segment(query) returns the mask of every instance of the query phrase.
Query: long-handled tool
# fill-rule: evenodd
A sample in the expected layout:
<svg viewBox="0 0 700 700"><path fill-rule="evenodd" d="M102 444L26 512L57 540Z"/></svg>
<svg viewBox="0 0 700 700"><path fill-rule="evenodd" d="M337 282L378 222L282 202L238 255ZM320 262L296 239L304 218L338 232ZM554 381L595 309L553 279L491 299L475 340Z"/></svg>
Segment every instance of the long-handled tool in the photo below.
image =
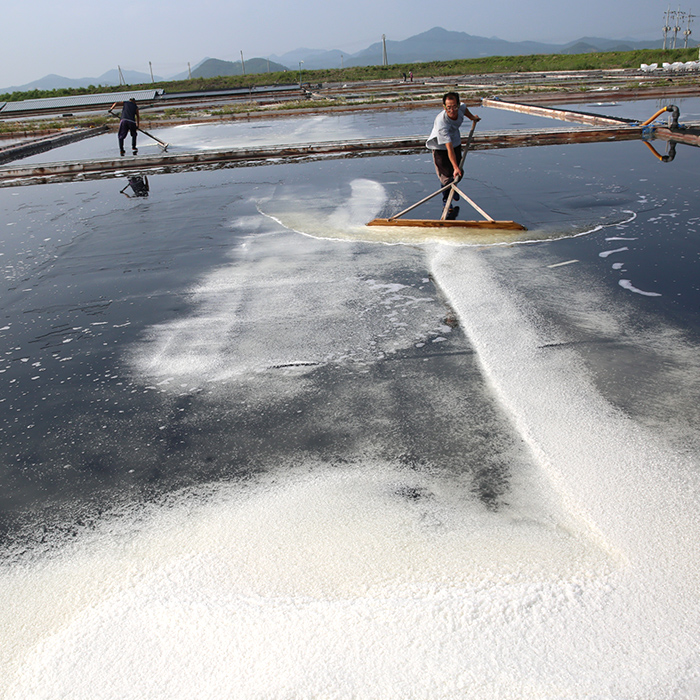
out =
<svg viewBox="0 0 700 700"><path fill-rule="evenodd" d="M454 185L450 189L449 194L444 206L441 220L446 220L454 196L456 191L478 210L480 213L488 219L491 219L460 191L456 188L456 184L463 178L463 167L465 159L471 145L477 121L473 120L471 128L460 160L459 168L462 173L456 180L453 180L451 184Z"/></svg>
<svg viewBox="0 0 700 700"><path fill-rule="evenodd" d="M137 131L138 131L149 137L158 143L160 148L165 152L168 148L169 144L154 136L153 135L137 126ZM114 116L120 118L119 115L115 114L111 109L107 111ZM127 119L125 120L135 124L136 122Z"/></svg>
<svg viewBox="0 0 700 700"><path fill-rule="evenodd" d="M368 226L405 226L428 227L455 227L486 228L520 230L526 230L525 227L513 221L497 221L492 218L461 190L456 185L462 178L462 175L455 181L451 182L397 214L387 219L375 219L367 223ZM447 190L449 192L440 220L420 219L400 219L403 215ZM446 219L455 194L459 195L485 218L484 220L470 221ZM460 169L463 173L463 165L473 139L476 121L473 121L460 161Z"/></svg>

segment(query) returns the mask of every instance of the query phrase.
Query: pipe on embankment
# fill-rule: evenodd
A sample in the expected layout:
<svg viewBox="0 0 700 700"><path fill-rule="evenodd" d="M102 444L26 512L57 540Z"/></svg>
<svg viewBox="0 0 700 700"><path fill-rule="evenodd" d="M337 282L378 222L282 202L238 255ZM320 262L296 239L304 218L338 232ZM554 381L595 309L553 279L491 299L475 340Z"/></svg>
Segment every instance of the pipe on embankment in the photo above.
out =
<svg viewBox="0 0 700 700"><path fill-rule="evenodd" d="M645 121L641 123L641 126L646 126L650 124L663 114L667 112L671 112L672 114L670 128L675 129L679 128L679 124L678 122L680 113L678 107L674 105L669 105L659 110L651 117Z"/></svg>

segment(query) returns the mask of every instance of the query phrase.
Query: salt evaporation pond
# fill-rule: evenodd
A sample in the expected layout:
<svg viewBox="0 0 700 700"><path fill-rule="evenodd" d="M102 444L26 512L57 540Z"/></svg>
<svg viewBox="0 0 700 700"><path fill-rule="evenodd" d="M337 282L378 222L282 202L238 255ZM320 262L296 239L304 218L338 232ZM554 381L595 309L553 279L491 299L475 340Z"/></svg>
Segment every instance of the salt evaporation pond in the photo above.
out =
<svg viewBox="0 0 700 700"><path fill-rule="evenodd" d="M374 112L364 111L296 116L292 115L266 118L236 115L228 121L187 124L158 129L157 137L169 144L168 153L177 153L232 148L248 148L359 139L377 139L420 135L430 128L435 112L435 105ZM116 133L112 132L22 159L21 164L42 163L90 158L108 158L117 156L118 149ZM561 123L547 118L489 108L480 107L473 110L485 118L480 129L492 130L562 127ZM606 105L595 104L573 105L571 109L579 109L642 120L652 116L658 108L654 102L637 102ZM160 145L143 134L139 134L138 145L140 155L152 155L160 153ZM700 105L700 99L676 101L686 118L687 103ZM143 111L144 124L148 124L148 110ZM581 126L567 123L566 128L575 129ZM151 127L145 126L146 131L151 131Z"/></svg>
<svg viewBox="0 0 700 700"><path fill-rule="evenodd" d="M157 130L156 136L169 144L167 153L175 153L232 148L249 148L269 146L309 144L328 141L415 136L427 131L435 115L435 106L377 112L363 111L266 118L237 115L228 121L185 124ZM94 137L23 159L22 164L114 157L118 154L117 135L113 132ZM474 108L477 113L488 116L482 124L484 129L495 130L522 128L551 128L556 122L546 118L486 108ZM160 154L160 146L152 139L140 133L137 143L140 155ZM144 111L144 123L148 124L148 112ZM643 107L648 110L652 108L647 102ZM643 112L644 119L653 115Z"/></svg>
<svg viewBox="0 0 700 700"><path fill-rule="evenodd" d="M428 130L435 112L435 107L415 106L410 109L373 112L367 111L331 113L313 115L266 118L236 115L229 121L210 123L185 124L157 130L157 137L169 144L167 152L172 154L231 148L249 148L269 146L306 144L336 140L375 139L421 135ZM679 107L681 114L681 122L700 122L700 98L679 98L659 101L642 100L627 102L600 103L593 101L581 104L563 105L563 108L643 121L649 118L659 109L671 103ZM26 164L113 157L119 152L115 132L110 132L17 161ZM491 108L476 107L472 110L484 118L478 130L498 131L516 129L583 128L575 123L563 123L552 119ZM160 146L144 134L139 134L138 147L140 155L155 155L161 152ZM148 125L148 111L144 110L144 122L147 131L156 131Z"/></svg>
<svg viewBox="0 0 700 700"><path fill-rule="evenodd" d="M4 698L258 698L691 699L700 695L699 414L699 153L679 146L674 162L661 164L643 143L625 142L470 153L464 189L495 218L513 218L531 229L523 234L444 238L371 231L362 224L436 188L427 155L340 160L152 176L149 198L126 198L121 179L0 189L2 291L1 434L0 695Z"/></svg>

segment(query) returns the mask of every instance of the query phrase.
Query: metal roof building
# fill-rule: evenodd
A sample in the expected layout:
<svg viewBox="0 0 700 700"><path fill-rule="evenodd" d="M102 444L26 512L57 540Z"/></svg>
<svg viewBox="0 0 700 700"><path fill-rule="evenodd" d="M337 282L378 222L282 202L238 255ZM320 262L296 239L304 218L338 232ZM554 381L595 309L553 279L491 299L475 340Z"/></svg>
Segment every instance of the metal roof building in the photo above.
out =
<svg viewBox="0 0 700 700"><path fill-rule="evenodd" d="M153 101L163 94L163 89L146 90L77 95L37 99L0 103L0 116L19 114L25 112L39 112L43 110L70 109L80 109L92 107L110 106L115 102L122 102L133 97L138 101Z"/></svg>

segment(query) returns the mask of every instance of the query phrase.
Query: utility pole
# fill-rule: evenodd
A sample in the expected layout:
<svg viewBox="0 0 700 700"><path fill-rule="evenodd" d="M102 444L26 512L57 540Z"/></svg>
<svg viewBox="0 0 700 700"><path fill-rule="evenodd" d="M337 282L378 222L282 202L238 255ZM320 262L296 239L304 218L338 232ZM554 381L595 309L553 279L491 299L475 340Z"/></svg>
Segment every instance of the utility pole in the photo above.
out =
<svg viewBox="0 0 700 700"><path fill-rule="evenodd" d="M124 79L122 71L120 66L118 65L119 80L119 84L121 85L125 85L126 84Z"/></svg>
<svg viewBox="0 0 700 700"><path fill-rule="evenodd" d="M299 85L300 91L302 88L302 66L304 62L305 61L299 61Z"/></svg>
<svg viewBox="0 0 700 700"><path fill-rule="evenodd" d="M665 21L663 29L663 50L666 50L667 46L667 36L671 29L670 22L671 11L669 6L666 12L665 17Z"/></svg>
<svg viewBox="0 0 700 700"><path fill-rule="evenodd" d="M241 57L242 71L243 76L245 76L245 67L243 55L243 51L241 49L240 53Z"/></svg>
<svg viewBox="0 0 700 700"><path fill-rule="evenodd" d="M341 70L343 70L343 55L342 52L340 57L341 59Z"/></svg>
<svg viewBox="0 0 700 700"><path fill-rule="evenodd" d="M151 61L149 61L149 66L152 83L153 85L155 81L154 80Z"/></svg>
<svg viewBox="0 0 700 700"><path fill-rule="evenodd" d="M382 35L383 53L383 63L382 65L386 67L388 64L387 56L386 43L386 38L384 34Z"/></svg>
<svg viewBox="0 0 700 700"><path fill-rule="evenodd" d="M679 7L678 11L674 13L675 17L675 24L673 28L674 35L673 36L673 49L676 49L676 44L678 32L682 29L680 25L683 20L686 14L682 12Z"/></svg>
<svg viewBox="0 0 700 700"><path fill-rule="evenodd" d="M188 62L188 71L189 79L191 80L192 78L190 62Z"/></svg>
<svg viewBox="0 0 700 700"><path fill-rule="evenodd" d="M687 27L684 33L684 48L688 49L688 43L690 36L692 32L690 28L690 25L695 17L695 15L693 15L689 12L687 15Z"/></svg>

